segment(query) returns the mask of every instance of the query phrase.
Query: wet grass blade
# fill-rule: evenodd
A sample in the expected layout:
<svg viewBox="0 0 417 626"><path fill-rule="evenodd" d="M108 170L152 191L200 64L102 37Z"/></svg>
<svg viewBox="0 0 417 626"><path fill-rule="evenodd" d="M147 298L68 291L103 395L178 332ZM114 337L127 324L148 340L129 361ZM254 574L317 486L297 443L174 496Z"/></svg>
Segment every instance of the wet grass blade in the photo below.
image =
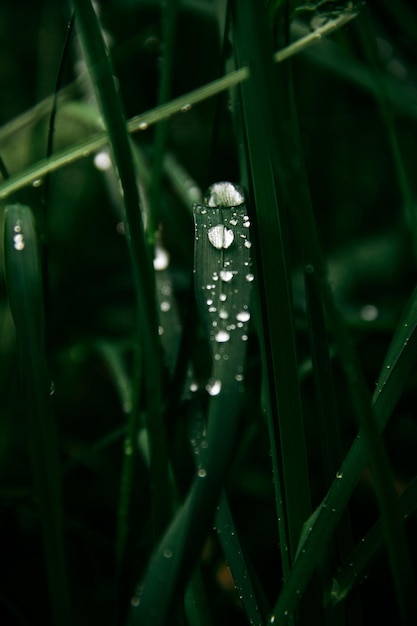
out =
<svg viewBox="0 0 417 626"><path fill-rule="evenodd" d="M333 578L333 584L326 600L333 604L339 603L349 594L351 589L355 583L364 573L365 568L368 566L371 560L377 552L383 545L385 541L383 525L379 519L370 530L361 540L350 554L346 558L344 562ZM399 503L401 515L406 519L417 509L417 480L415 477L413 480L402 493L399 498Z"/></svg>
<svg viewBox="0 0 417 626"><path fill-rule="evenodd" d="M195 228L195 289L199 312L205 324L213 355L212 376L206 388L210 397L207 423L201 434L203 438L199 452L196 476L186 499L151 558L137 598L133 599L128 626L161 626L172 613L174 603L198 559L204 538L213 521L215 506L226 478L237 430L246 346L251 283L254 276L250 273L250 257L249 218L241 190L230 183L220 183L211 187L202 204L194 206Z"/></svg>
<svg viewBox="0 0 417 626"><path fill-rule="evenodd" d="M123 198L126 214L126 224L132 268L136 288L138 324L137 343L138 359L147 365L142 368L138 364L137 369L143 372L146 401L147 426L151 445L151 489L153 497L153 525L158 536L167 521L170 498L170 494L167 459L167 448L162 418L162 386L157 327L156 303L151 258L147 245L141 217L140 202L131 147L120 99L98 21L90 0L74 0L76 22L102 113L115 164L123 191ZM133 388L138 389L139 385L137 381Z"/></svg>
<svg viewBox="0 0 417 626"><path fill-rule="evenodd" d="M341 516L356 485L366 461L366 447L360 432L345 459L336 478L311 522L290 576L278 600L274 610L274 617L285 621L287 613L297 604L299 596L307 584L323 550L323 546L328 545ZM378 429L383 430L406 385L416 360L417 340L417 289L413 294L400 321L387 353L373 398L373 403Z"/></svg>
<svg viewBox="0 0 417 626"><path fill-rule="evenodd" d="M71 625L69 593L63 534L59 455L56 428L50 405L50 380L48 375L44 342L45 332L44 323L42 278L37 236L32 212L28 206L18 204L5 207L4 246L6 278L9 302L16 330L22 383L22 400L27 428L26 434L30 453L36 498L38 503L42 530L49 598L53 622L56 626Z"/></svg>
<svg viewBox="0 0 417 626"><path fill-rule="evenodd" d="M265 624L269 610L265 605L266 601L262 598L263 602L262 611L257 591L253 583L251 573L248 568L242 549L226 494L223 490L221 494L215 520L215 525L218 536L227 564L230 569L237 592L241 601L250 624L254 626L262 626Z"/></svg>

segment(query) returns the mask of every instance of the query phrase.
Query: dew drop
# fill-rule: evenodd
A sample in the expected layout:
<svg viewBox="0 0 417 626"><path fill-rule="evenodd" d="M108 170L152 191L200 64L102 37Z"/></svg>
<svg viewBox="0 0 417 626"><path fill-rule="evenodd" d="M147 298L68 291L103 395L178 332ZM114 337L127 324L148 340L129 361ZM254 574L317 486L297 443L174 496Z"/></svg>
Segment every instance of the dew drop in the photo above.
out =
<svg viewBox="0 0 417 626"><path fill-rule="evenodd" d="M215 341L219 343L223 343L229 341L230 337L230 333L224 330L220 330L216 333L215 337Z"/></svg>
<svg viewBox="0 0 417 626"><path fill-rule="evenodd" d="M222 308L222 309L219 310L219 317L222 319L228 319L229 315L227 310Z"/></svg>
<svg viewBox="0 0 417 626"><path fill-rule="evenodd" d="M254 275L250 273L246 275L246 279L248 282L252 282L254 279Z"/></svg>
<svg viewBox="0 0 417 626"><path fill-rule="evenodd" d="M210 306L208 310L211 313L213 313L217 311L217 308L214 306Z"/></svg>
<svg viewBox="0 0 417 626"><path fill-rule="evenodd" d="M213 303L213 299L209 299L206 301L208 306L211 306Z"/></svg>
<svg viewBox="0 0 417 626"><path fill-rule="evenodd" d="M210 186L204 199L205 203L206 204L211 207L216 207L220 206L229 207L235 207L245 203L245 198L242 191L239 186L229 182L217 182Z"/></svg>
<svg viewBox="0 0 417 626"><path fill-rule="evenodd" d="M229 282L233 279L234 273L231 271L225 270L221 270L220 272L220 276L221 280L225 282Z"/></svg>
<svg viewBox="0 0 417 626"><path fill-rule="evenodd" d="M237 313L236 318L238 320L241 322L245 322L249 321L250 317L250 315L249 311L246 311L244 310Z"/></svg>
<svg viewBox="0 0 417 626"><path fill-rule="evenodd" d="M33 187L37 188L41 186L42 184L42 179L40 178L35 180L34 180L32 184Z"/></svg>
<svg viewBox="0 0 417 626"><path fill-rule="evenodd" d="M343 473L339 471L336 474L336 478L338 479L342 479L343 477Z"/></svg>
<svg viewBox="0 0 417 626"><path fill-rule="evenodd" d="M242 374L236 374L235 379L238 383L239 382L243 381L244 378Z"/></svg>
<svg viewBox="0 0 417 626"><path fill-rule="evenodd" d="M14 248L19 251L23 250L25 248L25 244L23 235L21 234L17 234L13 236L14 244Z"/></svg>
<svg viewBox="0 0 417 626"><path fill-rule="evenodd" d="M234 238L234 234L232 230L228 229L222 225L216 225L208 230L208 237L211 244L217 249L228 249L233 242Z"/></svg>
<svg viewBox="0 0 417 626"><path fill-rule="evenodd" d="M238 224L238 220L234 218L232 218L229 223L231 224L229 225L236 226Z"/></svg>
<svg viewBox="0 0 417 626"><path fill-rule="evenodd" d="M194 393L195 392L198 390L198 386L196 382L191 382L189 387L190 391Z"/></svg>
<svg viewBox="0 0 417 626"><path fill-rule="evenodd" d="M173 554L172 550L169 548L165 548L163 552L163 556L166 558L171 558Z"/></svg>
<svg viewBox="0 0 417 626"><path fill-rule="evenodd" d="M220 301L225 302L227 298L227 295L225 293L221 293L220 296Z"/></svg>
<svg viewBox="0 0 417 626"><path fill-rule="evenodd" d="M222 385L220 380L215 380L210 382L209 382L206 387L207 392L212 396L216 396L220 393Z"/></svg>
<svg viewBox="0 0 417 626"><path fill-rule="evenodd" d="M198 476L201 478L205 478L207 474L206 470L204 468L200 468L198 471Z"/></svg>
<svg viewBox="0 0 417 626"><path fill-rule="evenodd" d="M250 241L245 241L244 245L245 245L246 248L250 249L252 245Z"/></svg>
<svg viewBox="0 0 417 626"><path fill-rule="evenodd" d="M181 112L185 113L191 110L192 106L190 103L188 103L181 107Z"/></svg>
<svg viewBox="0 0 417 626"><path fill-rule="evenodd" d="M166 312L170 310L171 308L171 303L168 301L164 301L160 303L160 308L162 312Z"/></svg>
<svg viewBox="0 0 417 626"><path fill-rule="evenodd" d="M94 165L98 170L103 171L109 170L112 166L112 163L111 158L109 154L106 150L103 150L99 152L94 156Z"/></svg>
<svg viewBox="0 0 417 626"><path fill-rule="evenodd" d="M167 269L169 265L170 258L169 253L165 249L160 246L156 246L155 251L155 256L153 260L153 266L156 271L161 271Z"/></svg>
<svg viewBox="0 0 417 626"><path fill-rule="evenodd" d="M148 123L145 121L144 121L140 123L138 127L140 131L141 130L146 130L148 127Z"/></svg>

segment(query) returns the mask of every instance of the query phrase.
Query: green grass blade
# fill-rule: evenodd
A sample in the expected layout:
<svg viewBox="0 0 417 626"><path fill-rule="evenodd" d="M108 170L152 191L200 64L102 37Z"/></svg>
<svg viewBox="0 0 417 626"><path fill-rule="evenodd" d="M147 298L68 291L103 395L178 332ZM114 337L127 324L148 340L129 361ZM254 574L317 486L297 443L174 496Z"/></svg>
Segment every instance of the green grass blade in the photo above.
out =
<svg viewBox="0 0 417 626"><path fill-rule="evenodd" d="M333 578L333 583L328 595L327 601L335 604L346 598L354 584L363 574L365 569L369 564L372 558L383 545L385 540L384 535L384 529L381 520L378 520L370 530L355 547L351 554L349 554L344 562ZM400 512L404 519L408 518L417 509L417 478L414 478L401 495L399 499Z"/></svg>
<svg viewBox="0 0 417 626"><path fill-rule="evenodd" d="M242 86L242 99L245 118L250 166L256 211L257 245L257 264L264 321L269 339L267 350L271 378L269 383L274 395L273 402L275 416L279 418L280 450L284 486L283 491L288 531L290 561L294 558L302 526L311 512L309 486L298 380L298 369L295 345L292 298L289 275L289 250L286 207L277 200L276 178L277 168L276 139L279 135L277 127L275 95L270 91L273 85L271 56L266 45L268 38L260 21L259 11L252 2L243 2L236 6L235 25L235 34L238 56L241 63L250 59L251 79ZM275 437L276 424L270 424L271 439Z"/></svg>
<svg viewBox="0 0 417 626"><path fill-rule="evenodd" d="M4 246L6 279L9 301L17 336L22 383L23 407L27 424L27 434L31 460L35 491L39 505L50 604L53 622L57 626L71 625L69 593L63 535L59 453L56 429L50 406L50 380L48 376L44 342L43 288L37 236L32 212L29 207L22 205L10 205L5 209Z"/></svg>
<svg viewBox="0 0 417 626"><path fill-rule="evenodd" d="M275 618L285 620L287 614L297 603L300 594L307 584L322 552L324 545L328 545L342 514L355 487L366 461L366 448L360 432L344 461L336 478L317 512L314 522L310 527L289 578L279 598L274 610ZM373 398L373 402L378 428L383 430L406 385L415 362L415 357L417 346L417 289L413 294L400 321L387 353Z"/></svg>
<svg viewBox="0 0 417 626"><path fill-rule="evenodd" d="M151 486L153 498L153 520L157 536L166 523L169 506L169 482L167 464L167 447L162 420L162 394L161 366L159 356L159 341L157 336L155 293L150 255L146 243L140 208L140 203L132 153L120 99L116 89L112 70L103 39L98 20L90 1L75 0L74 4L77 23L89 70L93 79L118 174L123 191L129 247L137 297L138 329L138 347L142 353L136 357L146 364L143 371L147 408L147 424L151 445Z"/></svg>
<svg viewBox="0 0 417 626"><path fill-rule="evenodd" d="M249 571L233 519L226 493L223 491L221 494L215 518L215 525L219 540L227 563L232 575L236 590L241 601L250 624L254 626L262 626L265 622L268 611L264 605L262 611L252 579L251 572Z"/></svg>
<svg viewBox="0 0 417 626"><path fill-rule="evenodd" d="M143 581L139 598L133 602L129 619L129 626L163 625L172 613L173 604L199 555L204 537L213 521L214 509L227 474L238 424L240 394L246 348L251 283L250 260L249 219L241 190L229 183L220 183L212 186L204 199L204 204L194 206L195 228L195 285L197 302L212 348L213 361L212 376L206 388L210 397L207 425L203 435L205 440L199 455L196 476L184 503L152 556Z"/></svg>

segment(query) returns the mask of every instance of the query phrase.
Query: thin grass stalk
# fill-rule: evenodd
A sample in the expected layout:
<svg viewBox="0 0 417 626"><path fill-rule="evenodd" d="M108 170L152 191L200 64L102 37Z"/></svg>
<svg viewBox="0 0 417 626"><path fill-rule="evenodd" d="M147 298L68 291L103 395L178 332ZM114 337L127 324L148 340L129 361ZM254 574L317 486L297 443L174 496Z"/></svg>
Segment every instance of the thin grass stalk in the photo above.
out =
<svg viewBox="0 0 417 626"><path fill-rule="evenodd" d="M44 341L45 336L42 277L38 241L32 212L29 207L22 205L11 205L5 209L4 243L6 281L10 306L16 330L19 353L19 361L22 379L22 396L27 428L26 435L30 455L35 494L39 510L52 621L55 626L71 626L71 617L67 567L64 546L60 476L60 464L56 428L50 404L50 380L48 375Z"/></svg>
<svg viewBox="0 0 417 626"><path fill-rule="evenodd" d="M162 69L158 95L158 105L164 104L169 100L171 92L172 75L175 55L176 36L175 38L178 9L178 0L172 0L162 5L162 36L163 46ZM153 147L151 178L149 190L150 214L151 223L149 227L149 236L153 239L155 233L160 212L159 206L160 198L160 190L168 133L168 118L163 120L157 125Z"/></svg>
<svg viewBox="0 0 417 626"><path fill-rule="evenodd" d="M151 464L150 468L152 501L152 513L154 530L157 537L167 522L170 497L167 457L167 448L162 417L162 392L161 369L156 321L157 320L153 276L150 254L147 248L141 216L140 203L132 153L121 104L116 88L109 58L108 58L98 20L90 1L75 0L74 5L81 39L87 60L87 64L93 80L123 192L123 197L126 213L126 227L137 299L138 328L137 333L137 362L142 361L147 412L146 416L151 448ZM140 368L138 363L136 367L134 388L137 395L139 389L138 372ZM135 400L136 408L138 399L136 395Z"/></svg>
<svg viewBox="0 0 417 626"><path fill-rule="evenodd" d="M239 84L249 78L249 71L246 66L241 68L177 98L134 117L127 121L127 128L129 133L137 132L145 129L158 122L183 111L185 107L199 103ZM74 146L65 149L55 154L52 158L39 161L0 185L0 200L8 197L14 192L28 185L54 171L88 156L107 145L108 141L107 131L99 132ZM275 53L274 58L275 62L280 63L316 43L323 37L343 26L357 15L353 13L330 21L316 31L307 35L300 40ZM19 118L10 123L4 131L4 137L14 134L21 124L26 124L30 121L25 113L22 123ZM47 99L40 108L42 114L49 110L51 100ZM414 114L414 109L408 109Z"/></svg>

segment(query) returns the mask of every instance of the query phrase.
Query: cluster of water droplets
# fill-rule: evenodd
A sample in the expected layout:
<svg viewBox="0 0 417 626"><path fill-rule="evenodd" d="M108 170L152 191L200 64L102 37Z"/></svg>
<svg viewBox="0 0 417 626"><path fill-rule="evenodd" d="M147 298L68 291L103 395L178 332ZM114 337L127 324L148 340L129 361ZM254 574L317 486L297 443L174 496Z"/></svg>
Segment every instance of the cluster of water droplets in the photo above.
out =
<svg viewBox="0 0 417 626"><path fill-rule="evenodd" d="M17 220L17 221L13 229L14 230L13 243L14 249L18 251L22 251L25 247L24 234L23 236L22 229L22 220Z"/></svg>

